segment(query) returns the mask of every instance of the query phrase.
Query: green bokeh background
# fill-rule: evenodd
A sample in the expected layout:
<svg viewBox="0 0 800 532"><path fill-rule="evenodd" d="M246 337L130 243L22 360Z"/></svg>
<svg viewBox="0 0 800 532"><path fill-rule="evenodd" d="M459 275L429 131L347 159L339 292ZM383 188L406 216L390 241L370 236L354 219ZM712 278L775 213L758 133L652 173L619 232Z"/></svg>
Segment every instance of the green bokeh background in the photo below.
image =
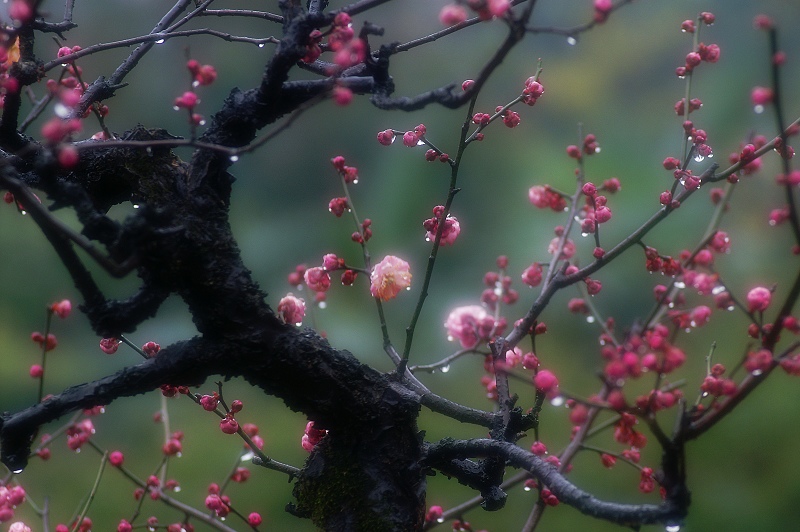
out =
<svg viewBox="0 0 800 532"><path fill-rule="evenodd" d="M701 41L721 45L720 63L698 67L691 93L706 104L692 119L707 132L720 162L752 133L776 134L771 115L755 115L748 99L751 87L770 83L766 36L752 29L753 16L764 11L777 19L788 60L784 70L787 119L800 115L798 60L800 5L784 0L753 2L725 0L656 2L642 0L624 8L572 46L562 36L534 35L512 52L488 84L476 110L489 112L515 97L541 57L546 94L534 108L521 108L522 124L513 131L495 124L466 154L453 211L464 229L456 246L442 250L412 351L412 363L430 363L454 351L441 325L453 306L478 303L483 275L503 253L522 298L506 312L510 322L521 316L537 294L515 280L531 261L544 259L554 226L565 221L555 213L533 210L525 196L529 186L547 183L567 191L573 184L573 165L564 152L565 145L578 142L578 123L597 136L603 152L587 160L587 177L596 182L616 175L624 188L609 200L615 218L601 229L606 248L640 225L658 206L658 194L670 186L671 176L659 166L665 156L680 154L681 121L671 109L686 87L673 73L691 47L691 38L678 30L680 22L706 9L718 15L716 25L702 29ZM377 112L364 97L343 108L326 103L301 117L280 137L236 163L232 223L247 264L274 304L289 290L285 275L299 263L315 264L324 253L334 252L357 264L360 252L349 240L352 224L327 213L327 201L342 192L328 159L340 153L359 168L361 179L351 192L360 216L373 219L372 256L394 253L410 261L417 284L385 307L392 337L399 345L414 306L429 248L420 223L445 199L449 173L444 165L424 162L421 150L378 146L374 134L385 128L408 129L424 121L430 139L447 152L454 150L465 112L432 107L415 113ZM800 388L797 381L779 371L734 413L687 450L693 502L685 530L792 530L800 523L800 458L797 453ZM28 333L42 328L46 303L77 296L62 266L35 225L8 206L0 210L0 280L0 410L18 411L35 399L35 384L26 374L39 357ZM248 89L257 84L272 49L202 37L170 40L151 51L110 104L109 127L119 133L139 123L186 135L184 116L171 110L173 98L187 88L186 55L216 66L220 77L213 86L200 89L200 112L213 112L233 85ZM731 214L722 225L733 237L732 253L718 260L718 271L739 296L756 284L785 288L795 266L788 227L769 228L766 214L784 201L773 180L778 168L772 156L759 176L745 179L734 194ZM504 36L503 24L494 21L393 58L397 95L411 95L474 76ZM216 430L217 420L187 400L169 400L171 428L186 432L183 457L170 463L169 476L182 482L181 500L201 507L208 482L221 482L235 464L240 443ZM570 290L556 296L543 316L550 330L537 347L544 364L558 372L563 388L585 396L598 389L597 327L565 311ZM159 393L116 401L95 422L100 447L125 451L127 466L142 478L152 473L158 462L164 432L151 418L160 405ZM18 480L38 505L48 499L52 523L67 521L91 488L100 460L90 448L74 455L59 440L48 463L35 460ZM332 288L326 309L315 312L316 323L336 347L349 349L364 362L389 370L374 309L362 278L354 289ZM48 360L46 391L54 393L68 386L101 377L137 361L134 352L122 348L115 356L102 355L84 317L78 313L53 326L61 344ZM78 2L68 44L88 45L148 33L171 2L154 0ZM299 443L306 419L236 379L225 385L226 398L245 401L240 420L260 425L270 457L300 466L306 456ZM641 252L634 250L597 275L605 287L594 303L624 330L650 309L652 287L663 280L644 271ZM733 366L747 347L746 320L734 314L715 314L710 324L680 339L690 358L680 373L687 397L695 398L710 344L717 341L715 360ZM312 524L284 513L292 488L280 474L254 468L250 481L229 490L235 508L263 513L267 530L313 530ZM358 27L365 19L387 28L382 42L405 41L440 29L436 16L445 0L393 2L354 20ZM608 500L657 502L657 496L637 493L638 472L622 464L608 472L592 453L578 456L572 476L578 485ZM695 245L704 231L713 206L702 191L645 240L667 255ZM473 407L490 408L479 382L483 364L473 359L453 365L450 371L421 377L433 390ZM111 530L134 510L133 487L114 471L106 471L90 513L97 531ZM173 298L131 337L138 344L152 339L164 345L196 334L182 301ZM515 488L503 513L472 512L467 516L476 529L517 530L523 525L534 496ZM533 25L571 27L591 17L591 1L538 2ZM617 530L617 526L596 522L563 505L546 513L541 530ZM419 424L429 437L483 437L483 431L423 411ZM540 435L551 449L561 449L570 435L566 410L546 405ZM213 18L196 21L191 27L208 26L258 38L278 34L279 27L259 20L233 21ZM450 507L474 495L467 488L437 476L430 480L429 503ZM120 48L81 61L86 80L110 74L129 51ZM116 282L97 274L110 295L124 297L136 287L135 279ZM166 523L178 520L180 514L148 501L142 515L156 514ZM239 1L217 6L277 10L276 2ZM40 57L54 57L57 46L43 38L37 44ZM533 390L515 383L521 405L531 405ZM643 451L643 463L656 466L659 455L653 444ZM594 243L579 238L579 256L587 262ZM619 451L608 434L592 443ZM41 529L27 506L17 513ZM671 427L674 411L661 414L662 426ZM47 0L43 7L60 14L61 3ZM111 211L120 218L131 212L127 204ZM630 385L644 392L645 382Z"/></svg>

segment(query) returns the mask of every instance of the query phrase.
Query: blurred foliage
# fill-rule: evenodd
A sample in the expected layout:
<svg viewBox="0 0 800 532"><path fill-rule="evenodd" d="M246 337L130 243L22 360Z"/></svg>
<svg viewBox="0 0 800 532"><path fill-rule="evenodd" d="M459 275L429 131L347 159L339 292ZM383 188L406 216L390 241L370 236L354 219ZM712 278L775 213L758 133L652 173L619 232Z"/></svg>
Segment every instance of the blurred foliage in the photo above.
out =
<svg viewBox="0 0 800 532"><path fill-rule="evenodd" d="M721 164L753 133L776 134L771 114L755 115L748 99L752 86L770 84L767 36L752 29L752 17L761 11L777 18L788 59L784 72L787 120L800 115L799 35L788 22L800 20L800 4L777 0L750 3L721 0L659 2L642 0L612 14L608 22L569 45L564 37L544 34L530 37L509 56L486 87L475 110L490 111L515 97L541 57L546 93L535 107L519 109L523 123L513 131L496 124L466 153L453 212L464 229L456 246L442 250L412 351L412 363L432 363L453 351L441 326L450 308L479 302L482 276L502 253L510 257L510 272L523 297L505 313L513 323L537 295L519 284L518 275L533 260L547 261L546 246L562 216L533 209L526 198L528 186L547 183L568 192L575 177L564 146L578 142L578 124L598 137L602 152L586 161L588 180L618 177L624 188L609 200L615 218L601 229L606 248L631 232L658 208L658 194L670 186L672 177L660 167L665 156L679 155L683 129L671 106L683 96L685 84L673 74L691 47L691 37L679 31L680 22L706 9L718 15L715 26L702 28L701 40L722 47L720 63L698 67L691 93L705 104L692 118L705 130ZM328 198L340 195L339 181L328 160L339 153L359 169L361 180L351 191L360 216L373 219L372 257L399 254L411 263L417 285L385 306L393 341L402 345L429 251L421 223L446 196L449 173L445 164L424 162L421 149L379 146L374 135L385 128L405 130L425 122L429 138L445 151L454 150L465 112L431 107L415 113L378 112L361 96L345 109L326 102L297 120L287 132L232 167L236 179L231 219L246 261L274 305L289 289L285 276L299 263L315 264L331 251L358 265L360 252L350 241L351 222L327 213ZM688 448L689 483L694 495L687 530L789 530L798 526L800 496L797 408L800 385L778 371L735 414ZM56 299L77 297L57 258L33 223L8 206L0 210L0 237L5 253L0 265L0 339L2 343L0 410L19 410L35 400L35 384L26 374L39 355L28 334L43 327L45 306ZM187 135L183 113L171 112L172 99L188 87L187 56L215 66L220 76L213 86L200 89L200 112L212 113L232 86L248 88L257 84L272 49L202 37L169 40L149 53L109 105L108 127L120 133L139 123ZM789 228L767 226L767 213L784 201L772 178L779 168L772 156L759 176L743 179L722 227L732 235L733 251L716 265L726 282L741 295L756 283L784 287L797 259L789 255ZM505 35L502 23L487 23L393 58L398 97L473 77ZM185 431L184 457L170 462L169 476L182 482L181 500L201 507L208 482L222 482L233 466L241 443L217 430L218 420L183 398L170 400L171 429ZM564 389L588 396L599 387L598 327L566 312L569 290L555 297L543 316L550 330L536 346L543 363L557 371ZM113 403L96 421L98 446L125 451L127 465L142 478L151 474L159 461L163 432L151 419L160 404L158 392ZM59 440L48 463L34 462L19 479L39 506L48 499L53 523L67 521L90 489L100 458L89 449L72 455ZM332 288L327 309L314 311L317 326L338 347L349 349L364 362L388 370L375 313L362 278L354 288ZM137 355L123 347L113 358L101 353L85 319L78 313L53 325L61 344L48 360L45 392L101 377L136 361ZM79 27L66 35L68 45L86 45L149 33L169 1L78 2L74 14ZM641 251L634 249L596 276L605 286L594 304L623 331L651 309L653 286L662 280L645 272ZM226 397L245 401L240 420L260 425L269 456L301 467L305 455L299 445L306 419L237 380L224 384ZM744 318L716 313L709 325L680 339L690 358L681 375L691 401L705 373L705 357L713 340L717 342L715 360L733 366L747 349ZM292 491L284 476L254 467L249 483L229 490L234 506L242 512L261 511L268 530L312 530L311 524L283 512ZM404 41L439 30L437 13L446 0L391 2L360 18L387 28L383 42ZM639 473L623 464L605 471L594 454L579 455L571 477L582 487L608 500L656 502L658 496L637 493ZM713 207L702 191L645 240L667 255L695 246ZM421 377L433 390L470 406L490 408L480 384L482 361L466 358L448 372ZM133 487L113 471L107 471L90 512L96 530L111 530L134 510ZM164 345L196 334L182 301L172 300L131 338L139 344L152 339ZM478 509L467 516L477 529L514 530L522 526L534 497L515 487L505 511L490 515ZM571 27L591 18L591 0L538 2L532 23L537 26ZM592 521L564 505L546 512L541 530L612 530L618 527ZM266 21L207 18L194 21L190 27L213 26L239 35L276 36L280 28ZM564 410L546 405L539 436L554 451L567 444L570 427ZM484 436L481 431L423 411L419 424L429 438ZM449 507L475 495L469 489L438 476L430 480L429 503ZM86 81L111 72L130 50L122 48L81 60ZM116 282L98 274L109 294L123 296L136 287L136 279ZM142 511L172 523L180 516L148 501ZM277 3L252 0L225 7L277 10ZM36 45L41 58L55 56L58 45L43 38ZM513 382L522 406L532 405L533 389ZM660 456L653 444L643 452L643 462L655 466ZM594 243L580 241L579 256L588 261ZM49 0L43 3L57 18L63 3ZM617 449L606 433L591 443ZM669 428L675 413L669 410L658 417ZM115 207L113 214L124 217L130 205ZM86 136L95 132L87 119ZM210 381L200 391L214 390Z"/></svg>

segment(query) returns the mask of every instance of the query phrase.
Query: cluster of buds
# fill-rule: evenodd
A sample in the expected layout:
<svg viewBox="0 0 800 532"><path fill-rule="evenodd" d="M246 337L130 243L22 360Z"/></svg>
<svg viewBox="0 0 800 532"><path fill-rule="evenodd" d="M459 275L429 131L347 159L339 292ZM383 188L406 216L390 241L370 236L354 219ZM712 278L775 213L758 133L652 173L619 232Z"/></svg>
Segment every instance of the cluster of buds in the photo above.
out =
<svg viewBox="0 0 800 532"><path fill-rule="evenodd" d="M643 449L647 444L647 439L645 435L634 428L639 421L634 415L624 412L620 414L620 418L614 427L614 439L619 443L630 446L636 449Z"/></svg>
<svg viewBox="0 0 800 532"><path fill-rule="evenodd" d="M353 166L347 166L345 163L345 158L342 156L337 156L331 159L332 164L346 184L358 184L358 169Z"/></svg>
<svg viewBox="0 0 800 532"><path fill-rule="evenodd" d="M211 483L208 488L208 495L205 500L205 507L216 513L217 517L224 518L231 512L231 505L230 497L221 493L220 486L215 483Z"/></svg>
<svg viewBox="0 0 800 532"><path fill-rule="evenodd" d="M582 146L572 145L567 146L566 151L568 156L574 159L580 160L583 154L589 156L600 152L600 148L595 135L589 134L585 136Z"/></svg>
<svg viewBox="0 0 800 532"><path fill-rule="evenodd" d="M192 90L185 92L174 100L174 110L186 109L189 113L191 126L204 125L205 123L203 116L194 112L195 107L200 103L200 99L193 90L199 86L205 86L209 85L215 81L217 77L216 69L211 65L201 65L197 60L191 59L187 61L186 66L192 79Z"/></svg>
<svg viewBox="0 0 800 532"><path fill-rule="evenodd" d="M544 87L539 81L537 76L532 76L526 79L521 96L521 101L529 106L533 106L544 93Z"/></svg>
<svg viewBox="0 0 800 532"><path fill-rule="evenodd" d="M31 340L39 345L42 350L46 351L50 351L54 349L58 344L56 336L52 333L48 333L46 339L43 334L39 332L33 332L31 335Z"/></svg>
<svg viewBox="0 0 800 532"><path fill-rule="evenodd" d="M440 243L441 246L446 246L454 244L461 231L460 224L456 217L448 216L444 219ZM434 217L427 219L422 223L426 231L426 240L430 242L435 240L436 235L439 230L440 224L445 213L445 207L440 205L433 208Z"/></svg>
<svg viewBox="0 0 800 532"><path fill-rule="evenodd" d="M14 512L16 508L25 502L26 498L26 493L23 487L16 485L18 486L0 486L0 522L5 522L11 520L14 516Z"/></svg>
<svg viewBox="0 0 800 532"><path fill-rule="evenodd" d="M586 202L582 210L583 216L581 223L581 230L583 234L591 234L595 232L598 224L606 223L612 218L612 212L607 205L607 197L603 195L598 194L598 188L592 182L586 182L582 188L582 192L586 197Z"/></svg>
<svg viewBox="0 0 800 532"><path fill-rule="evenodd" d="M567 202L564 196L555 190L549 185L537 185L530 187L528 193L528 197L531 204L538 208L542 209L549 208L556 212L563 212L567 207Z"/></svg>
<svg viewBox="0 0 800 532"><path fill-rule="evenodd" d="M509 0L467 0L465 3L472 11L476 13L480 20L487 21L497 17L503 17L509 11L511 4ZM439 17L439 21L446 26L453 26L465 22L468 17L467 9L460 3L453 3L445 6L440 10Z"/></svg>
<svg viewBox="0 0 800 532"><path fill-rule="evenodd" d="M703 62L716 63L720 57L720 49L718 45L714 44L706 45L703 43L699 43L696 50L689 53L685 58L684 65L676 68L676 75L682 78L691 73L698 66ZM704 12L698 16L698 21L708 25L713 24L715 17L712 13ZM694 21L686 20L681 25L681 30L685 33L693 33L697 30Z"/></svg>
<svg viewBox="0 0 800 532"><path fill-rule="evenodd" d="M674 108L676 115L681 116L692 113L692 112L700 109L703 105L702 101L698 98L693 98L689 100L688 107L685 98L682 98L675 103Z"/></svg>
<svg viewBox="0 0 800 532"><path fill-rule="evenodd" d="M200 86L205 86L209 85L215 81L217 77L216 69L211 65L202 65L197 61L193 59L187 61L186 65L193 79L192 85L195 87Z"/></svg>
<svg viewBox="0 0 800 532"><path fill-rule="evenodd" d="M726 368L721 364L715 364L711 369L710 374L706 376L700 388L703 393L716 397L733 395L737 389L736 383L732 380L727 378L723 378Z"/></svg>
<svg viewBox="0 0 800 532"><path fill-rule="evenodd" d="M741 173L744 175L750 175L760 170L763 164L761 158L756 155L756 152L762 148L767 142L766 138L762 136L756 136L753 141L742 146L738 153L733 153L728 157L731 164L741 164Z"/></svg>
<svg viewBox="0 0 800 532"><path fill-rule="evenodd" d="M328 38L328 49L334 53L334 62L341 70L362 62L367 54L367 44L361 39L355 37L351 18L346 12L340 12L335 16L332 28ZM306 54L301 61L308 63L315 61L321 54L320 44L323 34L314 29L309 36L309 40L306 46Z"/></svg>
<svg viewBox="0 0 800 532"><path fill-rule="evenodd" d="M82 445L86 443L95 432L94 425L90 419L84 419L70 426L67 430L67 445L70 450L77 451Z"/></svg>
<svg viewBox="0 0 800 532"><path fill-rule="evenodd" d="M648 246L644 247L645 259L645 266L648 272L660 272L664 275L671 277L674 277L682 273L682 267L680 261L670 256L661 256L656 249Z"/></svg>
<svg viewBox="0 0 800 532"><path fill-rule="evenodd" d="M507 350L504 357L495 361L492 355L487 355L484 360L484 369L486 373L481 379L481 383L486 390L486 397L495 402L498 398L497 391L496 373L507 373L517 367L534 372L538 372L540 364L538 357L532 352L524 353L518 346L513 349Z"/></svg>
<svg viewBox="0 0 800 532"><path fill-rule="evenodd" d="M492 311L496 310L498 302L501 301L505 304L509 305L517 302L519 298L519 293L511 287L513 279L505 274L508 267L508 260L506 256L499 256L496 262L500 272L491 271L484 273L483 282L486 287L481 294L481 302L485 305Z"/></svg>

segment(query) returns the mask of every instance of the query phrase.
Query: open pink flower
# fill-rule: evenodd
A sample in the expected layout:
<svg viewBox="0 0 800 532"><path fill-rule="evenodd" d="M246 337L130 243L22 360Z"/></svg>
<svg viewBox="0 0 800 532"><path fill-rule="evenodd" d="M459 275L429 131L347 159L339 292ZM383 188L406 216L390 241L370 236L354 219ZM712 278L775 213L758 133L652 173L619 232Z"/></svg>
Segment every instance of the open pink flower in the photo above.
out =
<svg viewBox="0 0 800 532"><path fill-rule="evenodd" d="M393 255L387 255L384 259L374 266L371 275L371 281L370 290L373 297L379 298L385 302L396 297L401 290L410 287L412 274L410 272L410 267L407 262Z"/></svg>
<svg viewBox="0 0 800 532"><path fill-rule="evenodd" d="M303 299L295 297L293 294L289 293L278 302L277 310L279 315L285 323L292 324L301 324L305 314L305 303Z"/></svg>
<svg viewBox="0 0 800 532"><path fill-rule="evenodd" d="M457 307L449 315L444 325L447 330L449 340L457 339L465 349L470 349L475 347L482 340L487 341L492 335L498 333L495 330L496 325L494 320L483 307L476 305Z"/></svg>

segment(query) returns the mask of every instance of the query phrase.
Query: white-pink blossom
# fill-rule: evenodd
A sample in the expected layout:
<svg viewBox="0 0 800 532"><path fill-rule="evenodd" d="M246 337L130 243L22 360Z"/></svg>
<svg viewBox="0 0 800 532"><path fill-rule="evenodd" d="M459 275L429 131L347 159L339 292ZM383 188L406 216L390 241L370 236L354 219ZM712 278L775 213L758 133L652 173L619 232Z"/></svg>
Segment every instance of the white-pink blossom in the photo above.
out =
<svg viewBox="0 0 800 532"><path fill-rule="evenodd" d="M393 255L387 255L385 258L374 266L371 275L371 282L370 289L372 296L385 301L395 298L400 291L410 287L412 275L410 272L410 267L407 262Z"/></svg>

